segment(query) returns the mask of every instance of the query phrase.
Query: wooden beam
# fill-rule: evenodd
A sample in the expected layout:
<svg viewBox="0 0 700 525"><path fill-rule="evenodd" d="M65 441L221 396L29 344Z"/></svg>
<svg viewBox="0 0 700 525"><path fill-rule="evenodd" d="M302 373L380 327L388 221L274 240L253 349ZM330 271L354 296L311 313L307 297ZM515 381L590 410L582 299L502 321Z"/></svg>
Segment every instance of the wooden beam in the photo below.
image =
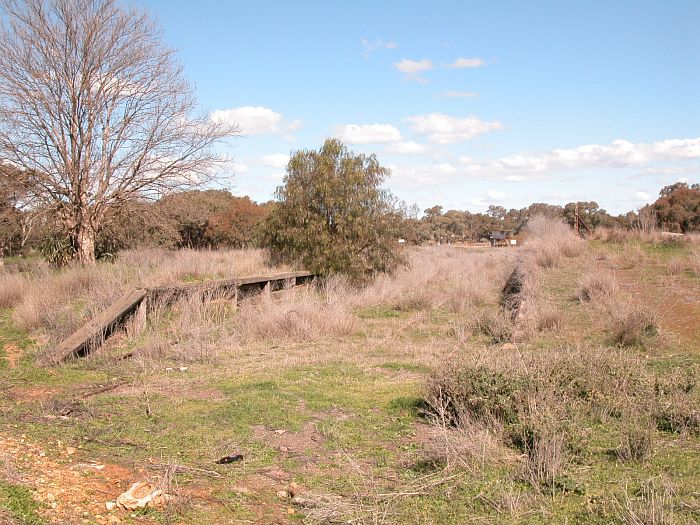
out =
<svg viewBox="0 0 700 525"><path fill-rule="evenodd" d="M136 310L148 294L147 289L135 289L120 298L101 314L90 321L62 342L56 349L55 358L60 362L76 357L84 357L95 347L101 345L102 341L108 337L117 325L121 323Z"/></svg>

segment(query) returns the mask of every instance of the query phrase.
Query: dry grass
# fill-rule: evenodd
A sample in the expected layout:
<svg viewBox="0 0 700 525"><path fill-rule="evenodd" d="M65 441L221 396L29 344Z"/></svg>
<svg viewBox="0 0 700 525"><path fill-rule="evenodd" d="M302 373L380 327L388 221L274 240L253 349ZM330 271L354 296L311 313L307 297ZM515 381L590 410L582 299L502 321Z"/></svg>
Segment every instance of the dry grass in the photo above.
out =
<svg viewBox="0 0 700 525"><path fill-rule="evenodd" d="M25 293L27 281L22 274L14 273L0 273L0 308L12 308L21 300Z"/></svg>
<svg viewBox="0 0 700 525"><path fill-rule="evenodd" d="M680 257L676 256L671 258L666 265L666 274L673 276L680 275L684 273L687 267L687 263L685 258Z"/></svg>
<svg viewBox="0 0 700 525"><path fill-rule="evenodd" d="M580 301L592 301L596 300L607 299L615 295L619 287L617 280L613 274L605 271L600 271L584 275L580 280L576 296Z"/></svg>
<svg viewBox="0 0 700 525"><path fill-rule="evenodd" d="M650 306L630 297L625 298L621 297L608 301L606 309L608 313L608 330L615 344L622 347L637 346L644 346L659 334L659 324L657 312Z"/></svg>
<svg viewBox="0 0 700 525"><path fill-rule="evenodd" d="M697 245L700 241L700 234L695 233L679 234L664 232L657 229L627 229L599 227L594 231L593 238L605 242L625 243L636 242L640 242L658 245Z"/></svg>
<svg viewBox="0 0 700 525"><path fill-rule="evenodd" d="M556 306L539 299L529 310L528 313L529 330L539 332L552 332L560 329L563 322L563 314Z"/></svg>
<svg viewBox="0 0 700 525"><path fill-rule="evenodd" d="M40 266L33 272L0 274L0 307L14 307L13 318L20 327L31 332L42 332L49 336L50 342L55 342L71 333L80 325L100 312L131 288L157 286L188 282L228 278L247 275L276 273L289 268L267 268L262 250L197 251L191 250L170 251L162 250L128 250L120 253L117 263L101 263L92 267L73 266L55 271Z"/></svg>
<svg viewBox="0 0 700 525"><path fill-rule="evenodd" d="M688 257L687 266L689 271L695 276L700 278L700 248L694 247L691 251Z"/></svg>
<svg viewBox="0 0 700 525"><path fill-rule="evenodd" d="M622 461L643 461L649 457L653 450L653 445L655 425L648 417L642 416L640 417L630 417L628 423L621 429L619 437L619 444L616 450L617 457Z"/></svg>
<svg viewBox="0 0 700 525"><path fill-rule="evenodd" d="M566 437L559 427L559 421L554 421L539 422L535 425L531 424L525 426L520 437L526 460L521 473L522 479L538 490L545 489L553 493L558 487L559 480L563 476L569 460L566 451Z"/></svg>
<svg viewBox="0 0 700 525"><path fill-rule="evenodd" d="M627 496L628 488L624 486L625 496L623 501L618 501L620 519L626 525L672 525L676 522L674 517L673 500L675 496L674 486L668 480L661 478L652 478L645 481L633 497Z"/></svg>
<svg viewBox="0 0 700 525"><path fill-rule="evenodd" d="M537 266L544 268L551 268L557 266L562 257L575 257L583 253L584 245L582 239L578 238L570 227L560 220L540 216L536 216L528 222L526 227L527 241L526 245L532 259Z"/></svg>
<svg viewBox="0 0 700 525"><path fill-rule="evenodd" d="M401 311L415 311L439 308L444 308L453 313L462 313L487 303L497 296L512 268L509 262L515 255L507 252L475 252L459 248L439 247L441 248L421 248L413 250L410 255L408 267L399 271L394 275L384 275L358 293L354 295L353 306L357 308L387 307Z"/></svg>
<svg viewBox="0 0 700 525"><path fill-rule="evenodd" d="M506 309L500 309L496 311L486 311L475 317L470 320L471 330L474 335L481 334L488 336L493 343L504 343L509 341L514 331L515 327L513 316L511 312Z"/></svg>
<svg viewBox="0 0 700 525"><path fill-rule="evenodd" d="M347 299L351 292L345 283L332 280L321 287L296 290L284 293L279 300L248 301L242 304L233 328L240 333L244 340L257 339L301 341L311 340L329 336L336 337L350 335L358 329L357 317L350 311Z"/></svg>

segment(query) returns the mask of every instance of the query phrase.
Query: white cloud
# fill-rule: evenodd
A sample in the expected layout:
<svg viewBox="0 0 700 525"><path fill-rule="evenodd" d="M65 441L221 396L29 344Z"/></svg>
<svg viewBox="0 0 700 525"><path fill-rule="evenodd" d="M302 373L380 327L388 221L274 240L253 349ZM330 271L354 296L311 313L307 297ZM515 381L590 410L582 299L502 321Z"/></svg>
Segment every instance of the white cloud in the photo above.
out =
<svg viewBox="0 0 700 525"><path fill-rule="evenodd" d="M653 200L651 196L647 193L643 192L635 192L635 196L637 200L644 201L649 201Z"/></svg>
<svg viewBox="0 0 700 525"><path fill-rule="evenodd" d="M400 61L395 63L394 62L394 67L399 71L407 75L417 75L420 73L434 69L434 65L430 60L424 59L420 61L415 61L408 59L404 59Z"/></svg>
<svg viewBox="0 0 700 525"><path fill-rule="evenodd" d="M236 173L243 174L248 172L249 170L248 166L244 164L236 162L232 162L231 166L234 173Z"/></svg>
<svg viewBox="0 0 700 525"><path fill-rule="evenodd" d="M500 191L496 190L491 190L487 192L487 194L490 199L495 202L502 202L504 201L506 196L505 192Z"/></svg>
<svg viewBox="0 0 700 525"><path fill-rule="evenodd" d="M460 91L454 90L450 90L440 93L438 96L442 98L467 98L478 97L478 93L474 92Z"/></svg>
<svg viewBox="0 0 700 525"><path fill-rule="evenodd" d="M363 38L360 42L365 51L364 56L366 58L373 52L377 50L382 49L392 50L397 48L399 45L392 41L384 41L383 39L377 38L373 41Z"/></svg>
<svg viewBox="0 0 700 525"><path fill-rule="evenodd" d="M425 192L427 188L434 188L440 185L449 183L453 179L458 169L450 163L441 163L432 165L387 165L392 174L391 179L392 183L401 189Z"/></svg>
<svg viewBox="0 0 700 525"><path fill-rule="evenodd" d="M224 122L230 124L237 124L240 130L243 135L271 134L287 134L299 128L301 124L300 120L287 121L282 114L265 107L259 106L245 106L237 108L213 111L211 119L216 122Z"/></svg>
<svg viewBox="0 0 700 525"><path fill-rule="evenodd" d="M390 145L386 147L385 152L390 154L403 155L409 155L422 154L426 152L427 148L422 145L412 141L406 142L399 142Z"/></svg>
<svg viewBox="0 0 700 525"><path fill-rule="evenodd" d="M521 153L490 161L480 162L468 157L461 158L460 163L466 167L467 172L475 175L494 176L509 180L521 180L545 178L552 173L594 168L616 169L662 162L700 159L700 137L692 139L672 139L648 143L634 143L619 139L608 145L589 144L570 149L558 149L546 152L534 153Z"/></svg>
<svg viewBox="0 0 700 525"><path fill-rule="evenodd" d="M351 144L361 144L390 143L402 140L402 136L399 130L394 126L390 124L380 124L360 125L351 124L335 126L334 133L341 139Z"/></svg>
<svg viewBox="0 0 700 525"><path fill-rule="evenodd" d="M451 144L471 139L481 134L500 129L504 126L498 121L484 121L475 116L471 116L463 118L455 117L439 113L431 113L409 117L405 120L411 123L411 129L418 133L427 135L429 141L440 144Z"/></svg>
<svg viewBox="0 0 700 525"><path fill-rule="evenodd" d="M265 166L278 169L286 167L289 161L289 155L285 154L270 154L260 157L260 163Z"/></svg>
<svg viewBox="0 0 700 525"><path fill-rule="evenodd" d="M459 69L468 68L475 68L479 67L484 66L486 62L480 58L467 58L459 57L452 63L447 65L447 67Z"/></svg>

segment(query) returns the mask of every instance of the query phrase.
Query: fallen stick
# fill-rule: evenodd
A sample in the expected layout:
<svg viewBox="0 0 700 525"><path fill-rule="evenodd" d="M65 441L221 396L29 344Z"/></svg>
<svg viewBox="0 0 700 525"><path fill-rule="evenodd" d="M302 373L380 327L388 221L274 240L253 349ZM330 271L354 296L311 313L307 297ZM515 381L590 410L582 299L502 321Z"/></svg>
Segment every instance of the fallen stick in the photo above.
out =
<svg viewBox="0 0 700 525"><path fill-rule="evenodd" d="M177 464L159 463L150 463L149 466L159 469L170 469L174 473L188 473L197 474L208 477L220 478L224 476L215 471L193 467L189 467L184 465Z"/></svg>

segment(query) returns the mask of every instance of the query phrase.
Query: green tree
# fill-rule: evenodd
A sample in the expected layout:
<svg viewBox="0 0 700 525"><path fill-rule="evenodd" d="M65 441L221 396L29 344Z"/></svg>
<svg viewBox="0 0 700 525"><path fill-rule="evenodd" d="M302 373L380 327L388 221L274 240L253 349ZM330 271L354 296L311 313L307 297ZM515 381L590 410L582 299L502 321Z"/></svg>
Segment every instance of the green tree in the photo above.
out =
<svg viewBox="0 0 700 525"><path fill-rule="evenodd" d="M392 195L380 186L391 173L380 165L375 155L354 154L338 139L327 139L319 151L309 150L298 151L291 157L283 183L276 191L275 202L264 226L263 242L269 249L273 259L300 264L310 271L324 275L339 273L349 276L356 283L365 282L378 272L390 272L405 261L398 242L401 230L402 215Z"/></svg>
<svg viewBox="0 0 700 525"><path fill-rule="evenodd" d="M700 186L694 184L690 186L686 183L676 183L676 184L662 188L659 199L652 206L657 216L658 225L665 230L684 233L700 231Z"/></svg>

